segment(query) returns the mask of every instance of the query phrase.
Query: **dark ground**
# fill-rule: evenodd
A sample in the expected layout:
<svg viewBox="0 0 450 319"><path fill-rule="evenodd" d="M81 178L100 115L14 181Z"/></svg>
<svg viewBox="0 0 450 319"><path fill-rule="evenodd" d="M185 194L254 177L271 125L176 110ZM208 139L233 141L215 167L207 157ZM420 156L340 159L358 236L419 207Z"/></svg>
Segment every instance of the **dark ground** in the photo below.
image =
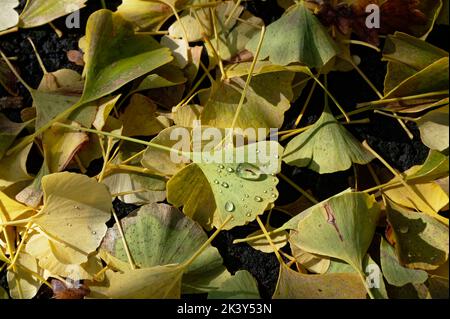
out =
<svg viewBox="0 0 450 319"><path fill-rule="evenodd" d="M53 23L65 34L60 39L48 25L0 37L0 48L9 56L15 56L19 59L14 63L26 82L33 87L37 87L42 77L42 72L27 38L28 36L34 41L47 69L51 72L63 68L70 68L81 72L81 68L69 62L66 56L68 50L78 49L78 40L84 33L84 29L66 30L63 17ZM371 114L369 124L349 126L349 130L360 140L367 140L370 145L392 165L399 170L403 171L414 165L422 163L428 154L428 150L420 141L417 128L412 124L408 126L416 136L412 142L395 120L378 115ZM223 231L212 243L218 248L228 269L233 272L243 268L252 273L258 281L262 297L269 298L274 291L278 275L279 264L274 255L256 251L246 244L231 245L234 239L241 238L258 229L257 224L253 223L247 226L236 228L230 231ZM321 175L306 169L293 168L285 165L282 172L305 189L309 189L317 199L322 200L349 187L349 178L353 178L353 171ZM348 111L354 109L356 103L378 99L356 72L335 72L329 75L329 89ZM367 48L355 47L351 52L360 56L362 61L360 67L381 91L382 89L386 66L380 59L381 55ZM254 1L247 3L248 10L264 19L267 24L277 19L284 11L276 5L276 0ZM323 94L318 89L305 116L304 124L312 123L318 118L323 106ZM28 93L23 86L18 84L19 96L24 96L24 101L16 108L4 110L0 104L0 110L13 120L20 121L20 109L32 104ZM430 42L448 51L448 27L438 27L429 38ZM287 183L279 182L280 199L276 203L281 205L289 203L298 198L298 194ZM100 0L90 0L87 7L82 10L82 27L86 24L87 19L91 13L101 8ZM288 111L283 129L289 129L298 115L301 103L301 99ZM123 218L136 207L115 201L116 212ZM289 217L274 213L271 221L276 226L286 221ZM121 0L107 1L109 9L115 8ZM6 92L0 87L0 98L7 96ZM39 166L29 162L31 168ZM375 161L374 166L382 167ZM4 279L0 279L0 283L4 284ZM45 292L42 296L48 296Z"/></svg>

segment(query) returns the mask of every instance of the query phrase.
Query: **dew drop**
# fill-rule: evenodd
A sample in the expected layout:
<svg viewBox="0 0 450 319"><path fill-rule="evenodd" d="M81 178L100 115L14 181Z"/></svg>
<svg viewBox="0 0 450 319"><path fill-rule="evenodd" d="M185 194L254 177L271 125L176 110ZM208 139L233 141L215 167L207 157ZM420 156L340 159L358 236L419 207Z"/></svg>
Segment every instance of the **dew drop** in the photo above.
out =
<svg viewBox="0 0 450 319"><path fill-rule="evenodd" d="M222 170L218 168L217 171L217 173L221 173L222 171Z"/></svg>
<svg viewBox="0 0 450 319"><path fill-rule="evenodd" d="M262 202L263 200L261 197L257 196L255 196L254 200L257 202Z"/></svg>
<svg viewBox="0 0 450 319"><path fill-rule="evenodd" d="M71 223L67 223L68 228L69 227L72 227L72 224Z"/></svg>
<svg viewBox="0 0 450 319"><path fill-rule="evenodd" d="M277 198L277 195L273 193L271 195L272 198Z"/></svg>
<svg viewBox="0 0 450 319"><path fill-rule="evenodd" d="M260 178L261 174L261 173L258 167L254 165L247 163L242 163L240 164L239 164L236 170L237 175L241 178L249 180L256 180Z"/></svg>
<svg viewBox="0 0 450 319"><path fill-rule="evenodd" d="M95 235L97 234L96 231L92 231L92 234Z"/></svg>
<svg viewBox="0 0 450 319"><path fill-rule="evenodd" d="M222 185L221 183L222 187L227 188L229 187L229 184L225 182L222 182Z"/></svg>
<svg viewBox="0 0 450 319"><path fill-rule="evenodd" d="M249 211L246 215L247 217L251 217L251 213Z"/></svg>
<svg viewBox="0 0 450 319"><path fill-rule="evenodd" d="M269 192L266 190L263 192L266 194Z"/></svg>
<svg viewBox="0 0 450 319"><path fill-rule="evenodd" d="M400 229L400 233L405 234L409 231L409 230L408 226L404 225L401 225L399 231Z"/></svg>
<svg viewBox="0 0 450 319"><path fill-rule="evenodd" d="M218 180L214 180L215 185L216 184L219 184L219 181Z"/></svg>
<svg viewBox="0 0 450 319"><path fill-rule="evenodd" d="M221 164L217 167L220 169L224 169L225 167L225 166Z"/></svg>
<svg viewBox="0 0 450 319"><path fill-rule="evenodd" d="M276 159L279 159L280 157L278 154L274 156Z"/></svg>
<svg viewBox="0 0 450 319"><path fill-rule="evenodd" d="M247 194L244 195L246 196L244 197L249 198L249 195Z"/></svg>
<svg viewBox="0 0 450 319"><path fill-rule="evenodd" d="M234 171L234 169L230 167L228 167L227 170L228 173L233 173Z"/></svg>
<svg viewBox="0 0 450 319"><path fill-rule="evenodd" d="M225 210L228 212L233 212L235 209L235 207L234 203L233 203L229 201L228 200L225 204Z"/></svg>
<svg viewBox="0 0 450 319"><path fill-rule="evenodd" d="M80 210L80 207L78 206L74 206L74 209L79 210Z"/></svg>

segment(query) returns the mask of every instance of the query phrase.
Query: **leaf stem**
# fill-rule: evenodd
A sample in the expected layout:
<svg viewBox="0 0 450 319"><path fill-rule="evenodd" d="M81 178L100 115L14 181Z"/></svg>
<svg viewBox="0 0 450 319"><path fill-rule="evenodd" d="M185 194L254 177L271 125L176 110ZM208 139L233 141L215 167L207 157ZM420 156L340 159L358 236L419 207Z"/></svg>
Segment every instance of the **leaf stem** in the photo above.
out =
<svg viewBox="0 0 450 319"><path fill-rule="evenodd" d="M325 92L330 98L334 103L340 111L344 117L346 121L346 122L350 122L350 120L347 114L339 103L335 98L330 92L327 88L327 87L323 85L317 77L310 71L309 74Z"/></svg>
<svg viewBox="0 0 450 319"><path fill-rule="evenodd" d="M301 111L295 122L295 127L297 127L301 120L307 108L314 93L315 89L317 85L317 82L314 82L309 93Z"/></svg>
<svg viewBox="0 0 450 319"><path fill-rule="evenodd" d="M205 249L206 249L222 230L226 225L232 218L232 215L229 215L225 220L216 230L206 242L194 253L194 255L185 262L181 264L181 268L186 268L190 266L195 260L198 256L202 254Z"/></svg>
<svg viewBox="0 0 450 319"><path fill-rule="evenodd" d="M77 131L82 131L96 134L114 138L131 142L148 146L162 151L171 152L176 152L180 155L191 159L191 154L173 149L162 145L137 139L119 135L112 133L85 128L81 127L77 127L61 123L54 123L54 125L63 127Z"/></svg>
<svg viewBox="0 0 450 319"><path fill-rule="evenodd" d="M265 237L269 243L269 244L273 250L280 264L283 265L284 263L284 262L279 252L277 247L274 244L264 225L259 217L260 216L256 216L256 219Z"/></svg>
<svg viewBox="0 0 450 319"><path fill-rule="evenodd" d="M239 239L235 239L232 244L236 244L248 242L260 239L265 238L265 234L261 234L257 235ZM281 232L285 230L281 228L276 229L271 231L266 232L270 235L273 235Z"/></svg>
<svg viewBox="0 0 450 319"><path fill-rule="evenodd" d="M379 101L373 101L361 103L357 105L357 108L365 107L371 105L382 105L397 102L407 101L411 100L427 98L441 96L448 96L449 92L448 90L441 90L443 91L438 91L409 96L403 97L392 98L377 100Z"/></svg>
<svg viewBox="0 0 450 319"><path fill-rule="evenodd" d="M290 179L286 176L280 173L279 176L295 189L308 199L308 200L314 204L316 204L320 202L314 198L314 197L304 190Z"/></svg>
<svg viewBox="0 0 450 319"><path fill-rule="evenodd" d="M131 253L125 237L121 223L113 207L112 209L112 214L117 225L119 232L121 236L122 241L127 257L129 263L132 270L136 270L136 266L131 255Z"/></svg>
<svg viewBox="0 0 450 319"><path fill-rule="evenodd" d="M418 200L427 207L427 210L424 210L424 212L447 225L449 225L449 220L444 217L438 214L428 202L410 186L404 178L403 175L399 173L376 152L369 145L365 140L362 145L377 158L394 176L398 178L401 183L405 187L408 192L410 196L417 197ZM407 197L413 202L409 196Z"/></svg>

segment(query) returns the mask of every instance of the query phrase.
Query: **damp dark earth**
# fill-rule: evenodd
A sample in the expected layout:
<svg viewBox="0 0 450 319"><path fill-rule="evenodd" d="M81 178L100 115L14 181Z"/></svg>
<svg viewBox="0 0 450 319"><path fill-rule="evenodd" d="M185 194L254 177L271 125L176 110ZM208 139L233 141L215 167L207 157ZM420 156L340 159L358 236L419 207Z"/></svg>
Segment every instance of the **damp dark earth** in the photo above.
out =
<svg viewBox="0 0 450 319"><path fill-rule="evenodd" d="M314 1L102 0L1 0L0 12L0 91L0 299L166 298L401 299L448 298L448 49L448 1L356 0ZM215 163L196 161L194 155L227 148L250 159L252 150L270 163L220 160ZM174 137L181 131L188 142L182 153ZM368 28L367 19L379 19L380 28ZM264 137L254 141L249 132L263 130ZM202 138L198 144L190 139L199 131ZM177 152L185 161L176 163L172 155ZM369 4L375 4L376 11L365 11Z"/></svg>

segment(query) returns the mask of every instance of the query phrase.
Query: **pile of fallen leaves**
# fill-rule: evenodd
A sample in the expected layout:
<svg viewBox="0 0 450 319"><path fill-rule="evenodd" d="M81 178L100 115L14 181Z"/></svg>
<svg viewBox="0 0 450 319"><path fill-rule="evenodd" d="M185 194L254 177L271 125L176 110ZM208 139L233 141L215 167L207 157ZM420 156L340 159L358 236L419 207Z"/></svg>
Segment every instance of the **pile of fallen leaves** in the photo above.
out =
<svg viewBox="0 0 450 319"><path fill-rule="evenodd" d="M448 209L449 142L448 123L448 53L425 41L435 24L448 23L448 1L278 1L287 10L282 17L268 26L241 6L241 1L177 0L123 0L116 13L102 8L89 17L79 51L71 52L71 59L84 66L82 75L67 68L48 73L37 53L44 75L38 88L32 88L22 80L11 60L0 51L0 84L14 96L16 78L29 90L33 104L21 111L22 123L15 123L0 113L0 274L6 273L9 292L0 287L0 298L33 298L43 284L51 288L57 298L178 298L183 294L207 293L209 298L260 298L256 281L249 272L243 270L230 275L217 249L210 245L219 232L256 221L261 230L235 242L244 242L266 253L275 253L280 263L279 278L273 298L388 298L396 297L437 298L448 297L448 218L442 212ZM366 120L352 120L353 115L374 112L397 119L410 137L406 121L418 125L422 142L430 149L426 162L402 172L395 169L365 142L361 143L346 129L347 124L365 125ZM43 25L84 7L86 0L29 0L20 15L14 10L19 0L2 0L0 7L0 35ZM325 174L352 169L369 172L344 191L321 202L281 172L281 162ZM363 103L349 113L327 88L327 73L356 70L380 99ZM351 54L351 46L362 45L380 52L387 63L384 91L380 93L358 66L360 58ZM186 159L178 164L172 161L175 143L171 137L181 129L193 135L208 129L231 130L231 139L204 142L179 155ZM241 161L195 161L196 154L207 155L212 148L245 154L276 148L279 155L270 158L271 165ZM296 105L299 115L292 130L273 132L285 123L285 113L302 96L311 97L315 89L324 91L323 105ZM299 193L292 205L277 207L279 177L287 181ZM376 30L366 29L364 5L380 4L383 28ZM233 141L250 129L263 129L268 139L256 141L245 138L247 145L237 147ZM120 221L111 204L114 199L141 207ZM307 107L323 110L321 117L312 125L301 124ZM279 228L271 227L270 214L287 214L290 219ZM32 177L27 170L27 160L39 161L43 159L39 172ZM97 159L103 159L100 172L91 178L85 171ZM387 169L375 170L370 164L375 159ZM260 220L263 213L269 214L265 224ZM112 217L115 223L110 229L106 224ZM41 155L30 152L35 147Z"/></svg>

